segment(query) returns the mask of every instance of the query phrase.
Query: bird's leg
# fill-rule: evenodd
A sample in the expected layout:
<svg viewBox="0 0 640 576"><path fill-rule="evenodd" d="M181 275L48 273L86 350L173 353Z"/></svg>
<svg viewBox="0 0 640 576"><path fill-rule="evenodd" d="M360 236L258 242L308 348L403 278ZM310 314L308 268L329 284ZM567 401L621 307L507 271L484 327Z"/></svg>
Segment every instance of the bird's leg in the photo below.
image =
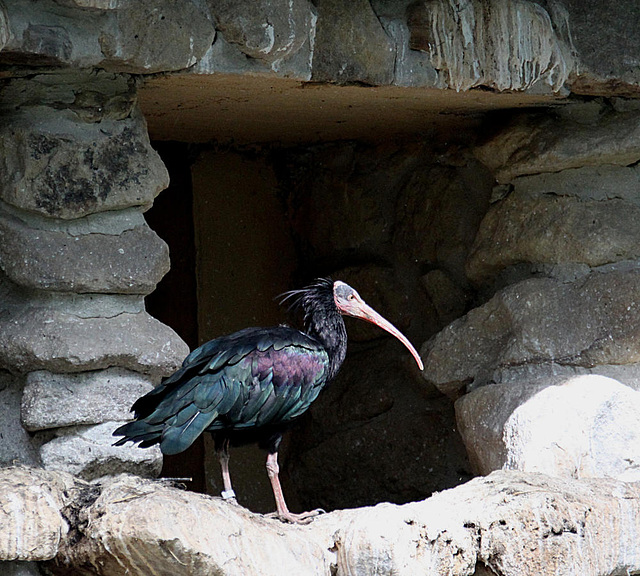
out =
<svg viewBox="0 0 640 576"><path fill-rule="evenodd" d="M314 517L325 511L319 509L299 514L294 514L289 511L284 498L279 478L279 467L277 459L277 452L273 453L269 453L267 458L266 465L267 471L272 487L276 503L277 511L275 514L280 520L287 522L302 524L310 523Z"/></svg>
<svg viewBox="0 0 640 576"><path fill-rule="evenodd" d="M222 442L220 447L216 449L221 467L224 489L221 494L222 498L226 500L236 501L235 493L232 487L229 469L229 439L225 438Z"/></svg>

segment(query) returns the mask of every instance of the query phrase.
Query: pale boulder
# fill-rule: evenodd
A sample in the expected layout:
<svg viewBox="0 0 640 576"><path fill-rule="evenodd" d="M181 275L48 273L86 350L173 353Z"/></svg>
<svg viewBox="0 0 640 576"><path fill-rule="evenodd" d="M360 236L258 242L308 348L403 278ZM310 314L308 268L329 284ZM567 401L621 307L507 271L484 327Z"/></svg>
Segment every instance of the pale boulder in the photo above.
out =
<svg viewBox="0 0 640 576"><path fill-rule="evenodd" d="M555 476L579 478L604 477L630 482L640 481L640 393L614 379L595 374L564 378L560 384L550 386L541 381L517 385L513 383L491 385L479 388L458 400L456 406L458 426L476 471L482 475L501 468L529 472L539 472Z"/></svg>

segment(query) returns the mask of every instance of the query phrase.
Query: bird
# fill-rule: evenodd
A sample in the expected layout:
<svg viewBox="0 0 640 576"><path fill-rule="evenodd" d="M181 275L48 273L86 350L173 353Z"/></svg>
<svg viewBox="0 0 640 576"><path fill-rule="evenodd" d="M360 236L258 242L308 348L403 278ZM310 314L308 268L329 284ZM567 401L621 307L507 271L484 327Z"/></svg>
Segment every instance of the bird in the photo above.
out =
<svg viewBox="0 0 640 576"><path fill-rule="evenodd" d="M276 503L275 516L284 522L305 524L323 511L317 510L297 514L289 512L279 480L278 450L284 432L307 411L322 390L337 374L345 358L347 346L347 335L343 315L359 318L374 324L396 337L407 347L421 371L424 367L418 352L397 328L364 302L356 290L344 282L319 277L306 287L283 293L281 302L302 310L306 332L284 325L267 328L248 328L207 342L190 353L178 370L133 404L134 420L117 428L112 435L121 437L114 445L118 446L130 441L142 448L158 444L163 454L170 455L183 452L204 432L212 433L223 479L222 497L236 502L229 470L229 447L255 442L267 452L266 468Z"/></svg>

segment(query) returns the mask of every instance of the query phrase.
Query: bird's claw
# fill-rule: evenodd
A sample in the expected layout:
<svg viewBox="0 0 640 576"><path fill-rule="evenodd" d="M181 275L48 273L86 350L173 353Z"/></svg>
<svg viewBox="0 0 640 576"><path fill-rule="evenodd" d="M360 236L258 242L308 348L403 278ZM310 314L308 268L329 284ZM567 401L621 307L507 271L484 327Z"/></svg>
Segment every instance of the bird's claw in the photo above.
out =
<svg viewBox="0 0 640 576"><path fill-rule="evenodd" d="M231 489L231 490L222 491L221 494L222 499L226 502L228 502L235 505L238 505L238 502L236 498L235 492Z"/></svg>
<svg viewBox="0 0 640 576"><path fill-rule="evenodd" d="M288 523L305 525L311 523L316 516L326 513L326 511L320 508L310 511L297 514L289 512L276 512L265 514L266 517L278 519L283 522Z"/></svg>

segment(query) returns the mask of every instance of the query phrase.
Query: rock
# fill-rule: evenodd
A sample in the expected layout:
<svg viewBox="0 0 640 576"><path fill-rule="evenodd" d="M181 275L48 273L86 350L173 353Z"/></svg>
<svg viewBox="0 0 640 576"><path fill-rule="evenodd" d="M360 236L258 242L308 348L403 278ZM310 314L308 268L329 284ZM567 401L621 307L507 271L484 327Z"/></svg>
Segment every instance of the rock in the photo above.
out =
<svg viewBox="0 0 640 576"><path fill-rule="evenodd" d="M148 377L119 368L111 368L101 371L95 371L72 374L56 374L46 371L31 372L27 376L22 400L21 419L24 427L30 431L84 424L97 424L108 421L121 421L131 418L130 408L135 401L153 388L153 383Z"/></svg>
<svg viewBox="0 0 640 576"><path fill-rule="evenodd" d="M354 0L346 4L338 0L316 0L318 19L312 62L312 80L318 82L335 82L341 84L356 82L372 85L381 85L390 84L394 75L395 52L393 43L387 36L371 6L367 0Z"/></svg>
<svg viewBox="0 0 640 576"><path fill-rule="evenodd" d="M167 0L156 2L149 0L133 3L105 0L55 0L15 0L6 4L7 41L0 55L0 63L25 67L50 66L68 66L76 68L98 68L110 71L145 74L185 69L193 65L210 47L216 32L206 10L201 9L198 2L186 1L179 5ZM166 43L166 38L172 38L172 43Z"/></svg>
<svg viewBox="0 0 640 576"><path fill-rule="evenodd" d="M144 373L155 377L168 375L177 369L188 352L188 348L172 329L153 318L145 312L135 313L123 312L110 317L84 317L35 302L22 301L9 293L0 284L0 292L5 300L5 307L0 313L0 364L15 372L28 372L40 370L62 373L104 369L116 366Z"/></svg>
<svg viewBox="0 0 640 576"><path fill-rule="evenodd" d="M381 15L379 7L376 7L376 12L386 32L395 44L396 60L393 84L399 86L439 87L438 82L438 73L431 63L427 55L416 50L411 50L409 46L410 33L404 14L400 15L393 13L388 16ZM398 6L394 4L391 8Z"/></svg>
<svg viewBox="0 0 640 576"><path fill-rule="evenodd" d="M570 30L573 47L579 58L579 65L567 84L574 93L583 94L637 98L640 94L640 76L637 66L631 64L640 58L640 48L634 39L640 27L640 17L633 2L619 2L612 4L595 0L563 0L557 4L557 9L564 11ZM604 37L607 41L601 42Z"/></svg>
<svg viewBox="0 0 640 576"><path fill-rule="evenodd" d="M554 378L550 382L544 377L533 377L529 380L484 386L465 395L456 402L456 413L458 425L476 472L480 474L487 474L494 470L505 469L545 473L553 476L574 478L605 477L627 482L639 482L640 476L640 393L612 379L597 375L584 375L566 379Z"/></svg>
<svg viewBox="0 0 640 576"><path fill-rule="evenodd" d="M131 76L98 70L60 69L54 73L32 74L25 78L19 77L6 80L0 92L0 111L9 115L21 108L44 106L55 109L70 109L84 122L99 122L106 118L113 120L125 120L131 115L136 106L137 92L135 80Z"/></svg>
<svg viewBox="0 0 640 576"><path fill-rule="evenodd" d="M569 37L558 34L561 30L544 7L534 2L525 1L507 2L503 0L482 1L475 0L461 4L447 0L430 0L412 3L408 9L407 17L410 34L409 48L428 52L434 69L442 76L441 85L458 91L483 86L499 90L524 90L545 85L556 92L562 88L574 66ZM514 53L519 64L514 65Z"/></svg>
<svg viewBox="0 0 640 576"><path fill-rule="evenodd" d="M3 576L41 576L41 573L36 562L23 562L19 561L9 562L10 561L4 562L0 561L0 568L2 571Z"/></svg>
<svg viewBox="0 0 640 576"><path fill-rule="evenodd" d="M467 386L492 382L500 371L509 367L553 364L589 368L603 364L632 364L640 361L640 345L635 327L640 321L640 270L635 269L593 273L572 283L562 283L552 279L530 279L502 290L487 302L449 325L422 348L421 354L425 364L424 378L446 394L456 398Z"/></svg>
<svg viewBox="0 0 640 576"><path fill-rule="evenodd" d="M393 168L385 150L366 155L352 143L342 143L315 148L303 155L293 154L288 162L299 164L287 177L291 184L291 226L304 257L316 261L331 260L360 253L373 253L379 251L380 245L389 242L395 204L393 189L410 161ZM302 170L301 166L308 166L309 170ZM346 185L350 193L344 194Z"/></svg>
<svg viewBox="0 0 640 576"><path fill-rule="evenodd" d="M28 465L38 465L38 455L27 432L21 424L19 416L19 407L21 402L23 386L22 380L11 375L7 372L0 370L0 465L4 466L12 464L21 463Z"/></svg>
<svg viewBox="0 0 640 576"><path fill-rule="evenodd" d="M75 218L102 211L123 209L132 206L149 207L157 194L168 185L168 174L157 153L151 148L143 116L137 110L129 119L121 121L106 119L99 123L81 123L71 111L55 111L42 107L20 111L7 118L0 129L0 199L21 209L56 218Z"/></svg>
<svg viewBox="0 0 640 576"><path fill-rule="evenodd" d="M3 4L0 4L0 52L10 40L10 30L6 8Z"/></svg>
<svg viewBox="0 0 640 576"><path fill-rule="evenodd" d="M447 268L458 282L464 282L464 265L483 216L486 212L493 182L491 174L477 162L462 152L458 155L467 160L462 166L446 165L446 160L436 163L422 163L413 168L398 196L394 240L398 253L408 255L413 261Z"/></svg>
<svg viewBox="0 0 640 576"><path fill-rule="evenodd" d="M637 222L640 217L640 203L616 198L608 200L590 200L556 194L553 188L548 188L548 194L532 197L517 189L503 200L493 204L482 221L468 259L466 268L468 279L477 284L487 284L506 268L523 263L544 264L581 264L594 267L625 260L634 260L640 257L640 232L637 227Z"/></svg>
<svg viewBox="0 0 640 576"><path fill-rule="evenodd" d="M162 455L158 446L142 449L130 444L123 446L113 446L115 439L111 433L124 422L105 422L98 425L58 429L59 436L42 444L40 454L43 467L47 470L67 472L87 480L123 473L133 473L143 476L158 476L162 466Z"/></svg>
<svg viewBox="0 0 640 576"><path fill-rule="evenodd" d="M117 10L111 12L111 26L105 27L99 37L99 45L105 59L97 66L112 71L145 74L184 69L192 66L204 55L211 45L215 36L215 29L207 14L202 10L197 2L188 1L177 4L169 1L144 0L134 3L119 4Z"/></svg>
<svg viewBox="0 0 640 576"><path fill-rule="evenodd" d="M62 539L69 533L69 526L62 511L84 485L68 474L47 472L43 470L13 466L0 469L0 561L20 560L25 561L39 561L53 559L58 552Z"/></svg>
<svg viewBox="0 0 640 576"><path fill-rule="evenodd" d="M559 172L545 173L519 177L514 179L511 184L512 194L522 198L542 198L546 196L578 199L582 201L591 201L622 200L636 205L640 204L637 194L637 190L640 185L640 165L627 166L606 165L588 166L564 170Z"/></svg>
<svg viewBox="0 0 640 576"><path fill-rule="evenodd" d="M237 45L242 52L252 58L262 61L276 70L283 59L289 58L301 49L303 45L314 41L316 17L314 6L307 0L277 0L267 3L257 3L250 0L233 1L229 0L209 0L208 4L216 23L216 27L230 44Z"/></svg>
<svg viewBox="0 0 640 576"><path fill-rule="evenodd" d="M97 500L71 507L79 521L73 524L75 538L65 539L56 558L47 564L48 571L66 576L85 575L87 565L98 575L113 576L157 573L196 576L215 573L224 576L249 575L316 574L403 576L432 573L465 576L484 570L502 576L600 574L632 573L640 569L640 485L601 479L579 480L553 478L541 474L501 471L438 494L426 500L399 506L384 503L372 508L339 511L320 516L307 526L293 526L255 515L242 508L216 498L185 492L158 483L126 476L103 481Z"/></svg>
<svg viewBox="0 0 640 576"><path fill-rule="evenodd" d="M430 271L421 278L421 283L435 308L441 325L445 326L454 320L462 316L466 310L470 300L470 294L456 283L444 270L435 269Z"/></svg>
<svg viewBox="0 0 640 576"><path fill-rule="evenodd" d="M67 292L84 293L148 294L153 291L156 285L169 270L169 253L167 245L146 225L138 226L119 235L95 234L91 233L72 236L65 232L31 228L16 218L0 212L0 265L10 280L24 287Z"/></svg>
<svg viewBox="0 0 640 576"><path fill-rule="evenodd" d="M538 114L518 116L509 125L476 149L475 153L479 160L493 171L497 180L502 183L509 183L519 176L552 172L583 167L608 165L629 166L640 160L640 114L635 110L627 113L605 114L592 123L578 122L572 119Z"/></svg>

